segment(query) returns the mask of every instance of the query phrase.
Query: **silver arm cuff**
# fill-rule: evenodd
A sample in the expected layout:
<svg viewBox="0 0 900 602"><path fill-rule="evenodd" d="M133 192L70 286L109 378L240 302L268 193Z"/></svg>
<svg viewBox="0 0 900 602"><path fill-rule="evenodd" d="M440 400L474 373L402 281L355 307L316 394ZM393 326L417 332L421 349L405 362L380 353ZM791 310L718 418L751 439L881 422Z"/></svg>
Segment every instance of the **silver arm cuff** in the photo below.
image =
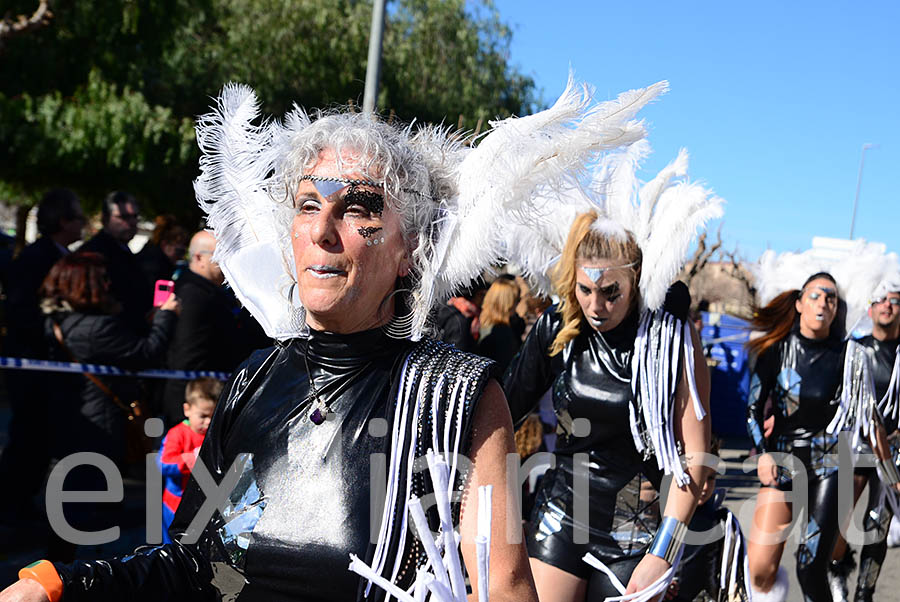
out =
<svg viewBox="0 0 900 602"><path fill-rule="evenodd" d="M688 528L686 524L676 518L665 516L662 521L648 553L655 555L667 561L672 566L674 566L676 558L684 546L684 538Z"/></svg>
<svg viewBox="0 0 900 602"><path fill-rule="evenodd" d="M900 480L900 474L891 457L885 460L879 459L878 462L886 484L891 485L897 484Z"/></svg>

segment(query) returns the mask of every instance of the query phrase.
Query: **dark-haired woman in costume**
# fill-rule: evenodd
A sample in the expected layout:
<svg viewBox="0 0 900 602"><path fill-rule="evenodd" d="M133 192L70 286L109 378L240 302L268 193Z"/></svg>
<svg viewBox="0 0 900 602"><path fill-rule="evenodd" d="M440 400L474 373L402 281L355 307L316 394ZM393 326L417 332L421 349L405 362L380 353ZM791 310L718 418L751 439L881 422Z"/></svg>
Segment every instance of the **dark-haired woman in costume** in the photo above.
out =
<svg viewBox="0 0 900 602"><path fill-rule="evenodd" d="M785 538L780 535L791 523L794 509L786 494L799 483L802 474L809 481L808 519L797 552L797 576L806 599L816 602L832 600L825 575L838 532L837 469L826 462L826 455L837 453L837 436L826 431L835 413L842 382L844 345L842 320L836 321L840 300L835 278L822 271L810 276L800 289L783 292L764 307L757 308L751 325L764 334L750 341L748 348L756 358L751 378L748 414L748 432L759 454L758 475L761 484L748 549L749 563L755 600L783 601L787 595L787 574L779 568ZM771 395L773 426L766 434L765 404ZM771 452L789 454L785 461L777 463Z"/></svg>

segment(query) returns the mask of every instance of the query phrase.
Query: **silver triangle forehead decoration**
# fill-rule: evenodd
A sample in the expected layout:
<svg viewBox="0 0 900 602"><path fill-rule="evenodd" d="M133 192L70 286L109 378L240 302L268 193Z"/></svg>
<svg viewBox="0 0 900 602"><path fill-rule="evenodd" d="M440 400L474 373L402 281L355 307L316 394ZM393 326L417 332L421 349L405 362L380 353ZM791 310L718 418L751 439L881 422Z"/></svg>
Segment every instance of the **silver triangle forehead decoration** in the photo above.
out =
<svg viewBox="0 0 900 602"><path fill-rule="evenodd" d="M582 266L582 270L592 282L599 282L603 277L606 272L613 269L626 268L632 267L636 265L636 261L631 263L622 265L610 266L602 268Z"/></svg>
<svg viewBox="0 0 900 602"><path fill-rule="evenodd" d="M358 186L363 185L382 189L382 185L371 180L342 178L338 177L327 177L312 175L304 175L299 178L300 182L305 180L312 181L317 191L322 197L327 198L344 188L351 186Z"/></svg>

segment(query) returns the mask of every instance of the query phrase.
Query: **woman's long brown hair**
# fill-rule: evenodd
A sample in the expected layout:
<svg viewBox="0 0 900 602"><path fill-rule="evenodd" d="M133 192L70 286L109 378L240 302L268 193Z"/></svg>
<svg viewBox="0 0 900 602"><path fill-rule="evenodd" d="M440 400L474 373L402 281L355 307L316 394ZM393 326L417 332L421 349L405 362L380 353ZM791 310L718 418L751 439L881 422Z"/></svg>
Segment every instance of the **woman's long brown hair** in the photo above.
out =
<svg viewBox="0 0 900 602"><path fill-rule="evenodd" d="M763 307L754 307L753 317L751 321L752 330L765 332L762 336L748 341L746 345L750 353L758 357L769 348L786 338L792 329L797 316L796 305L800 293L800 289L793 289L782 293L775 297L770 303Z"/></svg>

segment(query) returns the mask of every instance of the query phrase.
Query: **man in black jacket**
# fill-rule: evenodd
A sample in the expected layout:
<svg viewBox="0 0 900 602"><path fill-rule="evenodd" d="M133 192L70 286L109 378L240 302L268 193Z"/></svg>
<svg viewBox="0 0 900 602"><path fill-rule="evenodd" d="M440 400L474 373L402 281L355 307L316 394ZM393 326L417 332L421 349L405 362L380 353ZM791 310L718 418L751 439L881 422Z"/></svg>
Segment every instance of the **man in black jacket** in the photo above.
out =
<svg viewBox="0 0 900 602"><path fill-rule="evenodd" d="M170 369L232 371L250 352L244 330L240 328L237 317L238 309L232 297L223 288L224 276L218 265L211 260L216 241L212 234L201 230L192 237L189 248L189 268L180 275L175 284L175 294L181 301L182 309L168 353L167 364ZM168 429L184 420L183 404L186 380L170 380L165 385L163 408Z"/></svg>
<svg viewBox="0 0 900 602"><path fill-rule="evenodd" d="M6 356L42 359L46 358L47 350L43 335L43 318L39 305L39 289L45 277L57 260L69 253L68 246L80 239L85 220L78 197L69 189L56 189L47 193L38 205L37 224L41 238L26 247L10 265L6 300L7 337L4 346ZM20 371L7 371L5 375L12 411L12 418L9 428L9 442L0 459L0 482L7 483L16 490L16 495L2 496L0 504L15 503L25 507L40 488L50 459L47 428L48 394L44 387L47 380L42 374Z"/></svg>
<svg viewBox="0 0 900 602"><path fill-rule="evenodd" d="M123 316L130 327L138 334L145 334L149 329L147 315L152 307L153 284L147 281L135 256L129 248L127 243L136 235L139 212L139 206L134 196L126 192L114 191L107 195L102 205L101 220L103 229L81 247L86 251L98 252L106 258L111 294L122 304Z"/></svg>

